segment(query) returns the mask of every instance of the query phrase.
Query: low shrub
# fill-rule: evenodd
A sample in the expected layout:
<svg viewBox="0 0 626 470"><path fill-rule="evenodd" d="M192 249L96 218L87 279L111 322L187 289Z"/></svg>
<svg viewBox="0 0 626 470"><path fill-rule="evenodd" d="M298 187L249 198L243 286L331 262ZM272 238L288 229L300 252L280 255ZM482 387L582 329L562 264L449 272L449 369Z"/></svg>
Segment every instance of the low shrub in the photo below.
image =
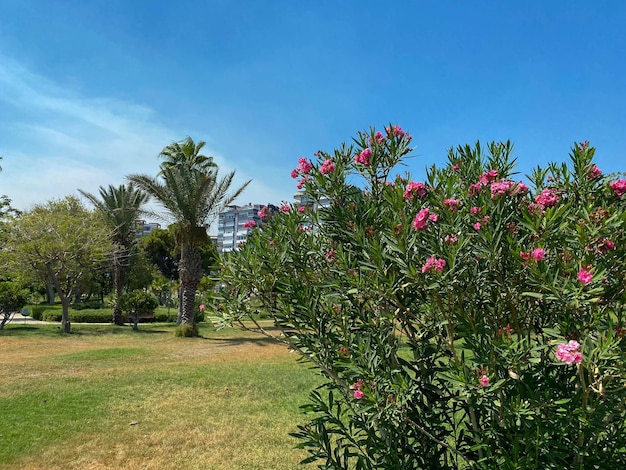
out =
<svg viewBox="0 0 626 470"><path fill-rule="evenodd" d="M94 300L90 301L87 301L83 302L75 303L71 305L71 308L75 310L96 309L101 309L105 307L104 303L98 300Z"/></svg>
<svg viewBox="0 0 626 470"><path fill-rule="evenodd" d="M176 337L199 337L199 331L196 323L192 324L186 323L187 324L182 324L176 327L175 332Z"/></svg>

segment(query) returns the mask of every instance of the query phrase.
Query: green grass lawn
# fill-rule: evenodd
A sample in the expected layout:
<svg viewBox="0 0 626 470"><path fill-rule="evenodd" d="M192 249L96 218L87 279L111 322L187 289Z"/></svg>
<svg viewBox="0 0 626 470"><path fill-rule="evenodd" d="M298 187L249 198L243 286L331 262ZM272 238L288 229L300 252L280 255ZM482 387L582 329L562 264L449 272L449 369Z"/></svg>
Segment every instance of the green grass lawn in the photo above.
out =
<svg viewBox="0 0 626 470"><path fill-rule="evenodd" d="M304 419L298 408L321 379L306 363L299 363L295 354L267 338L235 330L211 331L208 327L200 330L204 338L174 338L173 326L164 324L146 324L136 333L129 328L109 325L73 325L71 335L59 335L57 325L9 325L0 334L0 468L13 469L120 469L294 469L306 454L293 448L296 441L288 435Z"/></svg>

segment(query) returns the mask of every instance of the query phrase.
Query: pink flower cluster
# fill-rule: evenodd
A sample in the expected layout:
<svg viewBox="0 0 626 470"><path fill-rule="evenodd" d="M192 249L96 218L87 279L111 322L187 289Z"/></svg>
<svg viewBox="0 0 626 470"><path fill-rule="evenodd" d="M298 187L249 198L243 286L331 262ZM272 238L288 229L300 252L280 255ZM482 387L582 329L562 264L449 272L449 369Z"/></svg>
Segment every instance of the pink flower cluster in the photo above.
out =
<svg viewBox="0 0 626 470"><path fill-rule="evenodd" d="M600 177L603 174L601 170L594 164L590 169L588 175L587 173L587 178L591 180L592 179L596 179Z"/></svg>
<svg viewBox="0 0 626 470"><path fill-rule="evenodd" d="M486 375L482 375L479 379L480 385L483 387L488 387L490 382L489 379L490 378Z"/></svg>
<svg viewBox="0 0 626 470"><path fill-rule="evenodd" d="M416 230L421 230L427 228L428 221L437 222L438 218L437 214L430 214L429 208L422 208L418 213L415 218L413 222L413 228Z"/></svg>
<svg viewBox="0 0 626 470"><path fill-rule="evenodd" d="M592 274L587 270L590 268L585 267L581 267L577 275L577 279L583 284L585 285L589 284L592 280L593 278Z"/></svg>
<svg viewBox="0 0 626 470"><path fill-rule="evenodd" d="M302 189L304 185L305 184L310 181L311 181L311 178L308 176L306 176L300 180L297 185L297 189Z"/></svg>
<svg viewBox="0 0 626 470"><path fill-rule="evenodd" d="M291 207L288 203L284 202L280 205L279 210L279 212L282 214L288 213L290 211Z"/></svg>
<svg viewBox="0 0 626 470"><path fill-rule="evenodd" d="M483 183L477 182L479 183L470 184L468 191L470 197L471 197L477 194L481 191L483 185L481 184Z"/></svg>
<svg viewBox="0 0 626 470"><path fill-rule="evenodd" d="M565 344L559 344L555 353L556 359L561 361L567 364L579 363L582 361L583 357L582 353L579 352L580 345L576 340L571 340Z"/></svg>
<svg viewBox="0 0 626 470"><path fill-rule="evenodd" d="M370 144L371 146L374 142L374 141L380 144L381 143L385 140L385 138L381 132L379 131L375 133L374 137L369 139Z"/></svg>
<svg viewBox="0 0 626 470"><path fill-rule="evenodd" d="M320 168L320 173L325 175L330 173L335 170L335 166L332 160L333 159L326 159L322 164Z"/></svg>
<svg viewBox="0 0 626 470"><path fill-rule="evenodd" d="M391 126L386 128L387 136L391 136L393 135L397 137L400 137L405 136L405 133L399 125L393 126L394 125Z"/></svg>
<svg viewBox="0 0 626 470"><path fill-rule="evenodd" d="M365 166L370 166L370 158L372 154L372 151L368 148L364 148L360 153L356 155L354 159L355 163L361 164Z"/></svg>
<svg viewBox="0 0 626 470"><path fill-rule="evenodd" d="M434 270L441 273L446 265L446 261L444 259L432 257L429 257L426 262L421 269L423 273Z"/></svg>
<svg viewBox="0 0 626 470"><path fill-rule="evenodd" d="M483 185L487 185L496 181L498 177L498 171L494 169L493 169L488 172L483 173L480 178L480 184Z"/></svg>
<svg viewBox="0 0 626 470"><path fill-rule="evenodd" d="M453 235L446 235L444 239L445 242L448 243L452 244L457 242L458 240L457 236Z"/></svg>
<svg viewBox="0 0 626 470"><path fill-rule="evenodd" d="M514 183L516 182L505 180L500 180L500 181L492 183L490 187L491 193L491 198L495 199L500 196L504 195L515 196L519 195L524 194L528 191L528 186L522 182Z"/></svg>
<svg viewBox="0 0 626 470"><path fill-rule="evenodd" d="M500 181L492 183L490 187L491 193L491 199L495 199L499 196L508 194L511 188L515 184L511 181L501 180Z"/></svg>
<svg viewBox="0 0 626 470"><path fill-rule="evenodd" d="M261 221L266 221L268 216L267 211L268 208L267 205L264 205L257 213L257 215L260 217Z"/></svg>
<svg viewBox="0 0 626 470"><path fill-rule="evenodd" d="M404 200L411 200L416 196L421 198L427 194L425 183L421 182L416 182L412 181L407 184L403 196Z"/></svg>
<svg viewBox="0 0 626 470"><path fill-rule="evenodd" d="M297 167L291 172L291 177L295 179L302 174L309 174L313 167L312 163L304 157L300 157L298 161L299 163Z"/></svg>
<svg viewBox="0 0 626 470"><path fill-rule="evenodd" d="M559 196L554 189L544 189L539 195L535 196L535 200L537 204L539 204L543 208L547 208L555 206L559 201Z"/></svg>
<svg viewBox="0 0 626 470"><path fill-rule="evenodd" d="M353 384L351 388L354 389L353 395L355 399L361 399L364 397L364 393L362 390L364 386L364 381L363 379L359 379L358 381Z"/></svg>
<svg viewBox="0 0 626 470"><path fill-rule="evenodd" d="M248 220L250 221L246 221L243 225L243 228L249 229L257 227L256 226L256 222L253 220Z"/></svg>
<svg viewBox="0 0 626 470"><path fill-rule="evenodd" d="M451 211L456 211L461 204L463 202L459 199L455 198L451 198L443 200L443 204L447 206L448 206Z"/></svg>
<svg viewBox="0 0 626 470"><path fill-rule="evenodd" d="M520 256L523 260L528 262L531 258L538 262L539 261L545 259L545 250L542 248L536 248L531 251L525 252L520 252Z"/></svg>
<svg viewBox="0 0 626 470"><path fill-rule="evenodd" d="M625 192L626 194L626 180L622 179L611 183L610 186L613 189L614 193L618 196L622 196Z"/></svg>

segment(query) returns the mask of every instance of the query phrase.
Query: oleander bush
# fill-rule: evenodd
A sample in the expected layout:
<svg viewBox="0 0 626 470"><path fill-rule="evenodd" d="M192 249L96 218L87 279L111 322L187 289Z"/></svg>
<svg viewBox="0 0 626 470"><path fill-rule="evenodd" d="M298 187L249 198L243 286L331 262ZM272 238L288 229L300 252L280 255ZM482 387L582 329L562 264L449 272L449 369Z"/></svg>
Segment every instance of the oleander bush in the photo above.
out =
<svg viewBox="0 0 626 470"><path fill-rule="evenodd" d="M224 262L223 323L243 322L261 306L283 333L282 340L313 362L328 381L312 392L305 408L311 419L294 434L320 468L395 469L502 469L626 468L626 347L625 300L626 180L603 174L593 161L594 149L586 142L573 145L568 162L535 169L525 182L516 176L511 142L451 148L446 166L429 168L425 181L415 181L397 170L410 153L410 136L398 126L389 126L383 134L372 129L331 153L319 152L314 162L302 157L292 174L310 204L281 206L278 215L259 214L267 221L262 227L251 227L248 242Z"/></svg>

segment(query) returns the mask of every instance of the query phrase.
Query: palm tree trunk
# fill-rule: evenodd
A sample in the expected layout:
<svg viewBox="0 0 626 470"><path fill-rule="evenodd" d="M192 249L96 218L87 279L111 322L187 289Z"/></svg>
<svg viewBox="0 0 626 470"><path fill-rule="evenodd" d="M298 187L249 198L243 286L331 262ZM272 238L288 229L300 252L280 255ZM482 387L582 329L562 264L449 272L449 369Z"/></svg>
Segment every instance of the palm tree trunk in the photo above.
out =
<svg viewBox="0 0 626 470"><path fill-rule="evenodd" d="M115 297L113 313L113 323L117 325L123 325L123 313L120 305L120 301L126 282L128 271L128 261L126 258L127 254L127 250L118 250L113 254L114 270L114 277Z"/></svg>
<svg viewBox="0 0 626 470"><path fill-rule="evenodd" d="M193 324L195 315L195 296L198 285L202 276L202 261L200 253L197 249L186 244L182 244L181 249L181 257L179 266L180 288L180 294L179 315L181 324Z"/></svg>

